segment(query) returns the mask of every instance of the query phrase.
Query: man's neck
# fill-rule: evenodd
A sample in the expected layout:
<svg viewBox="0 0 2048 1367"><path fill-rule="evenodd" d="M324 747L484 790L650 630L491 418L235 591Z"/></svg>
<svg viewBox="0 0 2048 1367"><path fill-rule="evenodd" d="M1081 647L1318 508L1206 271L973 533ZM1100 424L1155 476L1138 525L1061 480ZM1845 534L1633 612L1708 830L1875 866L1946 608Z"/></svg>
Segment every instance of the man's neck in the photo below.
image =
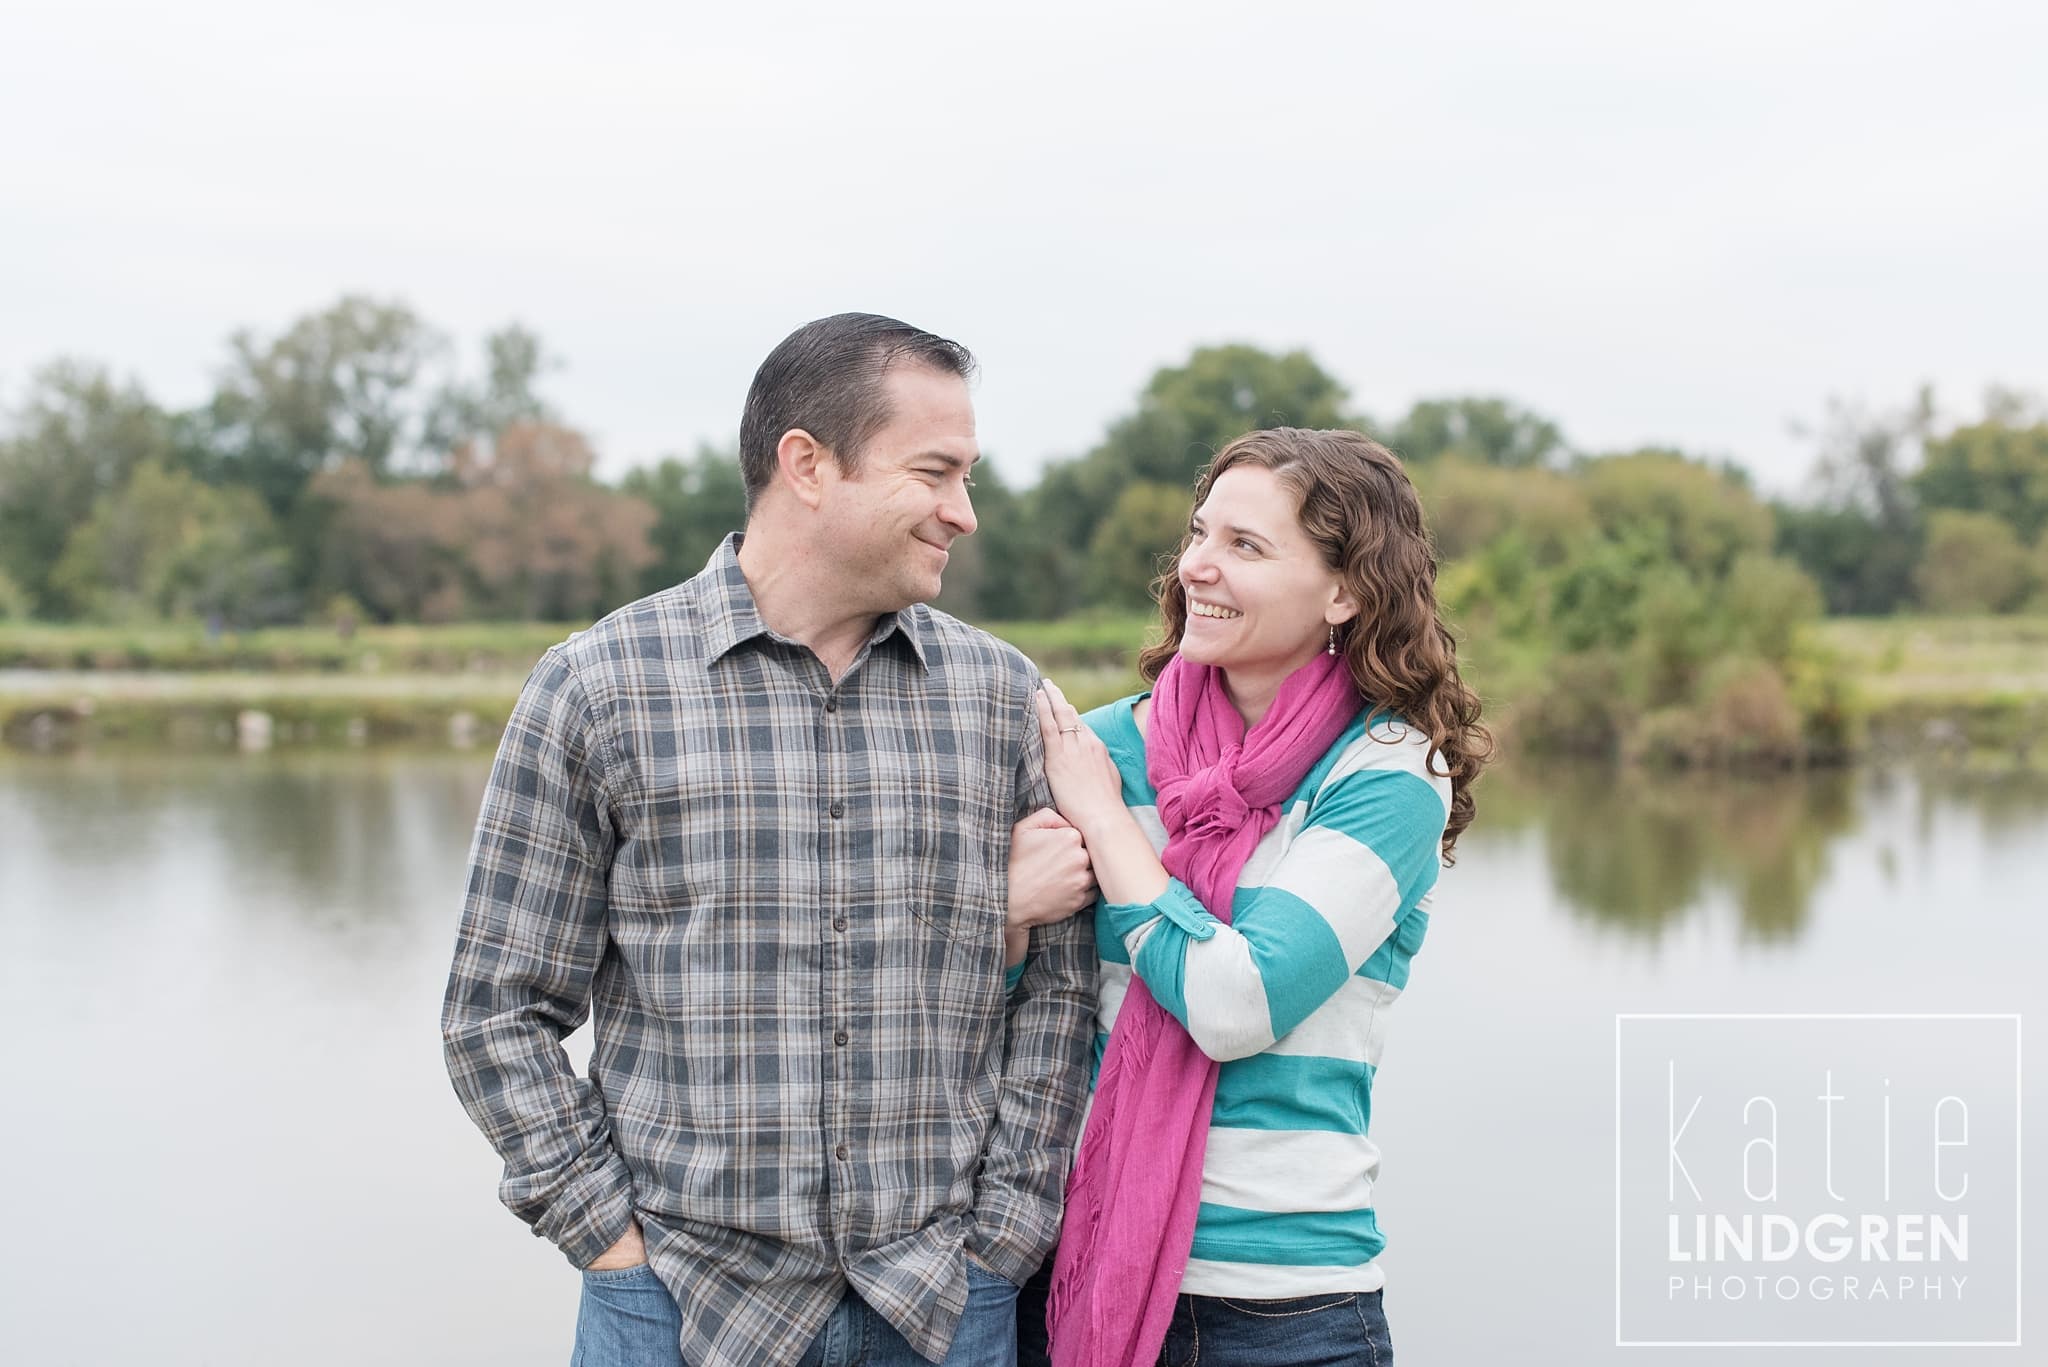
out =
<svg viewBox="0 0 2048 1367"><path fill-rule="evenodd" d="M749 527L738 552L738 562L763 623L774 633L807 646L820 659L835 683L846 673L873 631L878 614L864 610L849 612L838 602L845 574L800 546L776 536L772 531Z"/></svg>

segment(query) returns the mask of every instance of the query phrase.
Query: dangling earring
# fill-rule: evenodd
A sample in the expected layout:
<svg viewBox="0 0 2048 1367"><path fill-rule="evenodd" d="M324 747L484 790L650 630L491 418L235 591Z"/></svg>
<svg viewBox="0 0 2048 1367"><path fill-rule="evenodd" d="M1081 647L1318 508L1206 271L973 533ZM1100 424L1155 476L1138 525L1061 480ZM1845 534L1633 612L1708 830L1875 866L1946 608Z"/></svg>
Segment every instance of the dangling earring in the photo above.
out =
<svg viewBox="0 0 2048 1367"><path fill-rule="evenodd" d="M1328 628L1328 640L1326 648L1326 654L1333 656L1337 653L1336 647L1334 623Z"/></svg>

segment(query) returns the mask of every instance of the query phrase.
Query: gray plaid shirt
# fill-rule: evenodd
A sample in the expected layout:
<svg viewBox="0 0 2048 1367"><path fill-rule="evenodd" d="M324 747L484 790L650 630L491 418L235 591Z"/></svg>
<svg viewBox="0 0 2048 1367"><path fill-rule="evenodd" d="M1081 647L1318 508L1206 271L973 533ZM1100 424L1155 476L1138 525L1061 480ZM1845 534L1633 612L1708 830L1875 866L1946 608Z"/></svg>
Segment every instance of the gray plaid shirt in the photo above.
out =
<svg viewBox="0 0 2048 1367"><path fill-rule="evenodd" d="M681 1307L683 1357L694 1367L795 1362L850 1286L928 1358L942 1357L966 1301L963 1246L999 1274L1021 1282L1052 1247L1085 1085L1096 967L1087 916L1034 934L1029 971L1006 999L1001 945L1010 825L1048 799L1032 702L1037 672L1013 648L924 605L884 617L836 687L813 653L764 627L737 561L735 536L693 580L626 607L548 652L532 673L502 740L479 818L443 1024L449 1070L464 1104L506 1161L501 1199L583 1267L641 1220L654 1270ZM592 1014L596 1024L589 1080L574 1075L558 1040Z"/></svg>

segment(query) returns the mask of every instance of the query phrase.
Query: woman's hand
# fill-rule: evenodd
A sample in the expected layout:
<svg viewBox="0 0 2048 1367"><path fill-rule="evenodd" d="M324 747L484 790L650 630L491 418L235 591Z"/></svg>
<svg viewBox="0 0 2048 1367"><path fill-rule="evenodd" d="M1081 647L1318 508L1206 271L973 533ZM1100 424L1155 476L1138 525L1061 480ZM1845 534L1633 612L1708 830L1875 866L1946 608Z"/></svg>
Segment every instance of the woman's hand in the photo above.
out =
<svg viewBox="0 0 2048 1367"><path fill-rule="evenodd" d="M1085 840L1092 840L1092 832L1101 830L1106 823L1129 819L1122 797L1122 779L1101 740L1080 721L1078 713L1051 680L1044 680L1035 704L1045 748L1047 776L1061 815L1079 829Z"/></svg>

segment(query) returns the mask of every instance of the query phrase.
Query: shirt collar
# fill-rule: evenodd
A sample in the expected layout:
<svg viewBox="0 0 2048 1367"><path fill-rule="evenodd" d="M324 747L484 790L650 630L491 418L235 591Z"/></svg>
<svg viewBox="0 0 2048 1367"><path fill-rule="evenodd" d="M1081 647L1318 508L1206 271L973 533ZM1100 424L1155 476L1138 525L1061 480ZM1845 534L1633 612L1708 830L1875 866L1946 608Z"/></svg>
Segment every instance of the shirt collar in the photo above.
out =
<svg viewBox="0 0 2048 1367"><path fill-rule="evenodd" d="M711 556L703 576L706 591L702 606L706 666L714 664L742 643L761 637L790 644L798 644L770 630L760 617L754 596L737 561L743 534L730 533ZM925 634L930 628L929 614L918 604L909 608L880 615L867 641L870 649L894 635L906 642L921 667L928 668Z"/></svg>

